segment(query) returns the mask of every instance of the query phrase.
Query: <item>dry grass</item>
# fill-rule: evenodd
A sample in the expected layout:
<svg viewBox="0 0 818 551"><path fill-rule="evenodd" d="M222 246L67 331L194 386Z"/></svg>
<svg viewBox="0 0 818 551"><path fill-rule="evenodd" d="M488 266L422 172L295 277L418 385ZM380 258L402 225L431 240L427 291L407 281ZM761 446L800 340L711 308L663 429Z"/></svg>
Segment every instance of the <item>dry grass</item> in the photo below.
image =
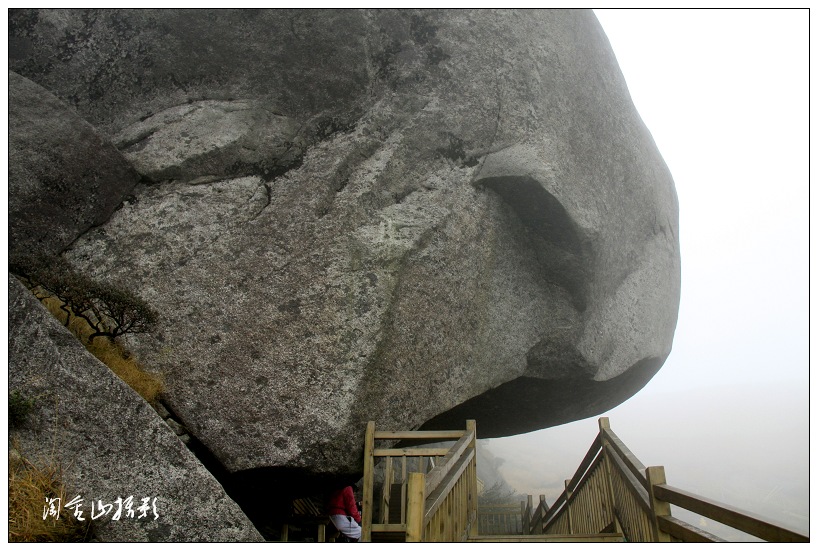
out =
<svg viewBox="0 0 818 551"><path fill-rule="evenodd" d="M79 542L88 541L92 535L92 524L86 514L84 522L75 518L71 511L62 509L58 518L48 515L43 519L44 508L50 498L58 498L63 506L74 496L69 496L61 480L61 468L54 464L42 466L34 464L23 456L15 446L9 451L9 542Z"/></svg>
<svg viewBox="0 0 818 551"><path fill-rule="evenodd" d="M156 403L163 389L163 380L157 375L146 371L133 356L120 345L104 337L98 337L89 343L88 338L94 331L84 319L72 315L68 329L85 345L86 349L106 365L120 378L148 402L152 404ZM44 306L59 320L64 323L67 314L59 308L63 303L55 298L51 297L43 300Z"/></svg>
<svg viewBox="0 0 818 551"><path fill-rule="evenodd" d="M152 404L156 403L163 389L163 383L160 377L144 370L140 364L119 345L111 342L105 338L97 338L91 344L86 344L86 348L95 356L104 363L120 378L148 402Z"/></svg>

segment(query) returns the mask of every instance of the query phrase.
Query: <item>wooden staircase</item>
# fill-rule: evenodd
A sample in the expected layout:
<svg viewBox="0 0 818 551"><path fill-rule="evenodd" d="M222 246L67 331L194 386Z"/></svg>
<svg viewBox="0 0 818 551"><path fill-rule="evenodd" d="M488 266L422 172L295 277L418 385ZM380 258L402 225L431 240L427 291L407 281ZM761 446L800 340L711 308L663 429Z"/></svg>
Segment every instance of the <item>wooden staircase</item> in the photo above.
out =
<svg viewBox="0 0 818 551"><path fill-rule="evenodd" d="M786 529L758 516L673 487L666 483L663 467L645 467L612 431L607 418L600 418L600 431L573 477L565 482L565 490L550 508L542 495L537 507L533 507L531 496L516 513L522 520L521 534L478 534L477 483L475 458L476 422L468 421L465 431L376 431L374 421L368 424L365 443L362 541L382 542L425 541L450 542L690 542L723 541L672 516L671 505L678 506L767 541L809 542L809 535ZM393 448L394 442L456 442L442 447L421 447Z"/></svg>
<svg viewBox="0 0 818 551"><path fill-rule="evenodd" d="M530 497L528 507L523 514L528 520L523 531L530 534L558 535L582 533L613 532L623 535L628 542L712 542L725 541L716 536L682 521L672 515L671 505L677 506L766 541L781 542L809 542L809 536L780 526L760 516L668 485L663 466L645 467L610 428L609 419L599 418L600 431L573 477L565 482L565 489L552 506L547 508L543 498L536 509L532 508Z"/></svg>
<svg viewBox="0 0 818 551"><path fill-rule="evenodd" d="M464 431L376 431L374 421L368 424L365 440L362 541L466 541L470 535L477 535L476 423L468 420ZM438 444L442 441L455 443L442 447L393 448L389 446L406 441L421 444ZM376 442L382 442L387 446L377 447ZM376 474L376 457L378 469Z"/></svg>

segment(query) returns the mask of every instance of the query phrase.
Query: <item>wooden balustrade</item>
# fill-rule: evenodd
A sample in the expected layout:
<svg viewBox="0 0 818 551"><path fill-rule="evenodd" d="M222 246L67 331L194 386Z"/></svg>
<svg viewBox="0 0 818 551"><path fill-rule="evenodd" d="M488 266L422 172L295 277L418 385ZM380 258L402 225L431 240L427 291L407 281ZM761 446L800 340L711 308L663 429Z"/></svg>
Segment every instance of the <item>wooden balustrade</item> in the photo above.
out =
<svg viewBox="0 0 818 551"><path fill-rule="evenodd" d="M489 505L478 505L478 532L483 535L512 535L524 533L524 527L526 523L524 516L525 512L521 510L521 506L512 504L489 504Z"/></svg>
<svg viewBox="0 0 818 551"><path fill-rule="evenodd" d="M468 420L465 431L376 431L374 422L369 422L365 439L362 541L464 541L477 530L476 508L477 498L476 455L476 423ZM431 441L457 440L450 448L375 448L378 440L385 441L415 441L419 443ZM375 501L375 477L376 457L383 466L383 480L378 493L379 523L372 522Z"/></svg>
<svg viewBox="0 0 818 551"><path fill-rule="evenodd" d="M668 504L668 511L670 504L676 505L682 508L699 514L705 517L737 529L766 541L785 542L809 542L809 536L778 526L775 522L762 516L678 489L668 485L663 481L654 485L654 492L658 500L662 500ZM674 534L679 530L678 526L669 515L658 516L657 520L660 526L664 526L666 532ZM682 537L678 536L681 540L686 534L681 530Z"/></svg>
<svg viewBox="0 0 818 551"><path fill-rule="evenodd" d="M607 418L600 418L600 431L573 478L566 481L565 490L551 507L543 522L543 534L564 534L610 532L622 532L629 541L651 542L662 541L683 541L687 542L724 541L714 535L692 526L672 516L671 505L675 505L736 529L768 541L785 542L809 542L807 535L784 528L765 518L670 486L666 483L664 467L645 467L611 429ZM535 528L531 522L525 533L533 534Z"/></svg>
<svg viewBox="0 0 818 551"><path fill-rule="evenodd" d="M476 424L468 420L465 431L376 431L373 421L368 424L365 443L362 541L559 541L633 541L646 542L679 541L691 542L724 541L716 536L673 517L671 507L676 506L768 541L809 542L809 536L782 527L763 517L667 485L664 467L645 467L611 429L607 418L600 418L600 431L571 479L565 481L565 489L550 508L542 495L535 508L531 496L517 508L493 511L487 506L480 514L480 525L488 528L490 515L499 520L478 537L476 454ZM449 447L376 448L376 441L456 441ZM372 523L374 500L376 459L382 465L383 474L378 495L378 523Z"/></svg>

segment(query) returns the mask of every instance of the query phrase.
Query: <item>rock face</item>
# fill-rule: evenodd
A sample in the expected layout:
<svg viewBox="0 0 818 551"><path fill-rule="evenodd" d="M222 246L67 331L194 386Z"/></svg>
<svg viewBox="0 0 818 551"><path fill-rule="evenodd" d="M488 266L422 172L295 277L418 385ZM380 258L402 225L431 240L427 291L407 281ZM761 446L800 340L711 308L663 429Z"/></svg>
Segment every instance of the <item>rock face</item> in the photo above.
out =
<svg viewBox="0 0 818 551"><path fill-rule="evenodd" d="M301 156L304 145L299 141L300 125L293 119L268 112L263 106L244 101L202 101L169 109L127 128L115 138L115 142L142 175L154 181L182 179L195 184L218 180L244 171L269 176L285 169Z"/></svg>
<svg viewBox="0 0 818 551"><path fill-rule="evenodd" d="M227 496L222 487L188 450L148 404L87 351L14 277L9 277L9 390L34 401L33 409L21 428L9 430L11 438L17 441L23 453L34 462L59 462L71 498L78 494L83 498L81 516L90 521L92 499L107 504L133 495L135 510L147 496L150 507L144 518L113 517L117 506L95 523L95 537L102 541L261 541L261 537L236 503ZM61 514L72 514L73 508L62 509Z"/></svg>
<svg viewBox="0 0 818 551"><path fill-rule="evenodd" d="M24 10L10 15L10 67L50 90L122 147L125 155L153 183L139 185L130 201L103 225L84 234L65 254L74 265L100 280L121 280L163 314L159 331L128 340L143 362L165 373L167 400L186 425L231 472L270 467L310 473L355 473L359 468L365 422L372 418L382 427L461 426L465 417L477 418L479 436L510 435L598 414L628 398L650 379L670 352L679 301L678 205L670 174L631 102L607 40L591 11L36 11Z"/></svg>
<svg viewBox="0 0 818 551"><path fill-rule="evenodd" d="M60 253L88 228L106 221L139 179L138 174L113 145L99 135L92 126L41 86L13 72L9 72L9 245L11 255L36 251L48 254Z"/></svg>

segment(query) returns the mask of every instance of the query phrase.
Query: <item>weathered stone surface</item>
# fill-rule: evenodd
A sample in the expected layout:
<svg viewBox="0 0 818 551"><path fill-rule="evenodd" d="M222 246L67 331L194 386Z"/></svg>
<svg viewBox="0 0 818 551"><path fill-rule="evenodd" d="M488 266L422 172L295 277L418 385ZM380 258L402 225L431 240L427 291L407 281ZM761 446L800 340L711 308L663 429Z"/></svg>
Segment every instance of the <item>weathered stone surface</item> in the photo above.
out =
<svg viewBox="0 0 818 551"><path fill-rule="evenodd" d="M292 119L269 112L262 106L246 101L201 101L169 109L125 129L116 136L114 141L141 174L154 181L180 179L201 183L218 180L222 177L239 175L243 172L269 175L284 170L303 154L304 145L299 139L300 125Z"/></svg>
<svg viewBox="0 0 818 551"><path fill-rule="evenodd" d="M60 252L91 226L104 223L140 178L114 146L99 135L92 126L41 86L13 72L9 72L9 206L9 254L38 252L53 254Z"/></svg>
<svg viewBox="0 0 818 551"><path fill-rule="evenodd" d="M182 126L153 113L179 113L210 102L264 106L276 117L250 123L282 137L279 115L303 129L304 155L284 173L227 169L244 154L229 147L220 148L221 172L186 163L206 147L185 150L172 140L174 181L138 186L135 196L101 228L88 232L66 253L70 261L98 279L128 279L131 289L163 313L160 331L128 340L143 361L165 372L168 402L185 426L232 471L273 466L320 474L357 471L365 422L373 418L381 427L460 426L465 417L477 418L480 436L514 434L597 414L628 398L650 379L670 351L679 299L678 206L671 177L631 102L607 40L591 12L562 10L529 12L501 11L187 12L19 12L10 17L11 67L44 85L109 134L123 136L145 122L157 136L182 136ZM222 144L237 143L228 135L213 137ZM56 50L62 62L47 62Z"/></svg>
<svg viewBox="0 0 818 551"><path fill-rule="evenodd" d="M348 107L366 92L371 73L381 68L374 56L381 56L385 65L391 54L386 50L393 37L352 35L349 30L361 29L370 15L357 10L207 10L69 10L16 10L9 16L9 68L41 84L75 109L94 126L112 137L130 125L170 108L204 100L230 101L234 99L263 98L267 110L307 121L324 130L353 118L338 119L339 112L349 117ZM367 48L376 48L371 59L366 54Z"/></svg>
<svg viewBox="0 0 818 551"><path fill-rule="evenodd" d="M144 519L135 518L112 520L114 511L96 522L95 535L101 541L258 541L262 538L236 503L227 496L221 486L187 449L150 406L90 354L14 277L9 277L9 390L34 401L34 407L23 425L10 431L10 438L16 441L25 456L36 463L57 462L62 467L63 479L72 497L78 494L84 499L82 510L85 520L90 519L91 500L113 503L117 498L134 497L134 508L139 507L143 497L156 498L157 520L151 508ZM71 514L69 509L60 514Z"/></svg>

